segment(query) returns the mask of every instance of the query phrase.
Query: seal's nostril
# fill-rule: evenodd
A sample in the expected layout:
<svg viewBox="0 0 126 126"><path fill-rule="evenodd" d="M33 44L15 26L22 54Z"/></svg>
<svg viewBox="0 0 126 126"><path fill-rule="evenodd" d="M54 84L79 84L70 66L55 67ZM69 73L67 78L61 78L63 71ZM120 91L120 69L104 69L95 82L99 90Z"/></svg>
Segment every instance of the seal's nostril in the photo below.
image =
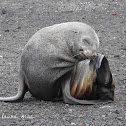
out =
<svg viewBox="0 0 126 126"><path fill-rule="evenodd" d="M95 50L92 54L93 56L97 56L98 55Z"/></svg>
<svg viewBox="0 0 126 126"><path fill-rule="evenodd" d="M79 51L83 51L83 49L79 49Z"/></svg>

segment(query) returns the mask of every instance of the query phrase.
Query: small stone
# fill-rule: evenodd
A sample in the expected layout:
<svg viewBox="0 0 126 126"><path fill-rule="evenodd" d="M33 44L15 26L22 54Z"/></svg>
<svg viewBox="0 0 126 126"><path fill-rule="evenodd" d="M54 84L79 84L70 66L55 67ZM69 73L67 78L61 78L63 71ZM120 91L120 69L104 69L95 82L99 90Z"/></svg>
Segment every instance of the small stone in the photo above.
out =
<svg viewBox="0 0 126 126"><path fill-rule="evenodd" d="M73 121L71 124L72 126L75 125L76 125Z"/></svg>
<svg viewBox="0 0 126 126"><path fill-rule="evenodd" d="M81 123L77 126L85 126L83 125L85 124ZM86 126L89 126L87 124L86 122Z"/></svg>
<svg viewBox="0 0 126 126"><path fill-rule="evenodd" d="M5 32L9 32L8 28L6 31L5 29Z"/></svg>
<svg viewBox="0 0 126 126"><path fill-rule="evenodd" d="M18 27L17 28L17 29L21 29L21 26L20 26Z"/></svg>
<svg viewBox="0 0 126 126"><path fill-rule="evenodd" d="M8 12L4 9L2 9L1 14L6 14Z"/></svg>
<svg viewBox="0 0 126 126"><path fill-rule="evenodd" d="M113 56L119 58L121 56L119 55L115 55Z"/></svg>
<svg viewBox="0 0 126 126"><path fill-rule="evenodd" d="M111 108L111 106L103 106L99 108L105 109L103 108Z"/></svg>
<svg viewBox="0 0 126 126"><path fill-rule="evenodd" d="M72 109L69 109L69 112L72 112Z"/></svg>
<svg viewBox="0 0 126 126"><path fill-rule="evenodd" d="M90 125L86 123L86 126L88 126Z"/></svg>
<svg viewBox="0 0 126 126"><path fill-rule="evenodd" d="M105 115L102 115L102 118L105 118Z"/></svg>
<svg viewBox="0 0 126 126"><path fill-rule="evenodd" d="M65 117L62 118L64 122L66 119Z"/></svg>
<svg viewBox="0 0 126 126"><path fill-rule="evenodd" d="M118 114L119 114L119 110L115 110L115 113Z"/></svg>
<svg viewBox="0 0 126 126"><path fill-rule="evenodd" d="M2 54L1 56L0 54L0 58L3 58Z"/></svg>
<svg viewBox="0 0 126 126"><path fill-rule="evenodd" d="M8 64L11 65L11 63Z"/></svg>
<svg viewBox="0 0 126 126"><path fill-rule="evenodd" d="M64 104L68 107L70 105L68 104Z"/></svg>
<svg viewBox="0 0 126 126"><path fill-rule="evenodd" d="M118 15L116 13L112 13L112 15Z"/></svg>
<svg viewBox="0 0 126 126"><path fill-rule="evenodd" d="M118 120L123 121L123 117L117 117Z"/></svg>

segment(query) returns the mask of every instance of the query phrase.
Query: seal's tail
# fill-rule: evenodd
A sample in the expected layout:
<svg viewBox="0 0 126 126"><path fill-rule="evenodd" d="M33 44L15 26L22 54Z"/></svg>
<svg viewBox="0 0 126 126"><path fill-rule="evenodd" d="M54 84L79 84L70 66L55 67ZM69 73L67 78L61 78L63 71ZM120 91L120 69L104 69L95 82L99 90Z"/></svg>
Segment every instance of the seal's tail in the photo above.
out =
<svg viewBox="0 0 126 126"><path fill-rule="evenodd" d="M20 74L19 82L18 91L17 95L10 97L0 97L0 101L9 102L18 102L23 100L24 96L27 91L27 89L26 85L24 81L24 79L21 73Z"/></svg>

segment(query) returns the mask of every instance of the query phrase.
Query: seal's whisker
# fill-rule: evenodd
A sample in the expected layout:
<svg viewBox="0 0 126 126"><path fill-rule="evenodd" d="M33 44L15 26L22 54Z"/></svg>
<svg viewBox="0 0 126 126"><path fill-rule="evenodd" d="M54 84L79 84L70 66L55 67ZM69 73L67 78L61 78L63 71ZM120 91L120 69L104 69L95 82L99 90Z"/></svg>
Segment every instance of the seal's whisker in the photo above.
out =
<svg viewBox="0 0 126 126"><path fill-rule="evenodd" d="M80 53L73 55L71 56L74 57L80 55Z"/></svg>

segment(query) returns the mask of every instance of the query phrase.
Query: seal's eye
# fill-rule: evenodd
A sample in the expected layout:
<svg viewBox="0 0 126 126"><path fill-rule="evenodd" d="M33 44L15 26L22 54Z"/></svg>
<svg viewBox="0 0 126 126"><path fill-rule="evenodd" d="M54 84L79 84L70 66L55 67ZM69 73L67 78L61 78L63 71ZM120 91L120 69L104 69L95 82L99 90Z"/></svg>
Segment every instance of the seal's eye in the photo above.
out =
<svg viewBox="0 0 126 126"><path fill-rule="evenodd" d="M85 51L83 49L79 49L80 53L81 52Z"/></svg>
<svg viewBox="0 0 126 126"><path fill-rule="evenodd" d="M86 40L88 39L84 39L82 40L85 45L90 45L91 44L90 41Z"/></svg>

